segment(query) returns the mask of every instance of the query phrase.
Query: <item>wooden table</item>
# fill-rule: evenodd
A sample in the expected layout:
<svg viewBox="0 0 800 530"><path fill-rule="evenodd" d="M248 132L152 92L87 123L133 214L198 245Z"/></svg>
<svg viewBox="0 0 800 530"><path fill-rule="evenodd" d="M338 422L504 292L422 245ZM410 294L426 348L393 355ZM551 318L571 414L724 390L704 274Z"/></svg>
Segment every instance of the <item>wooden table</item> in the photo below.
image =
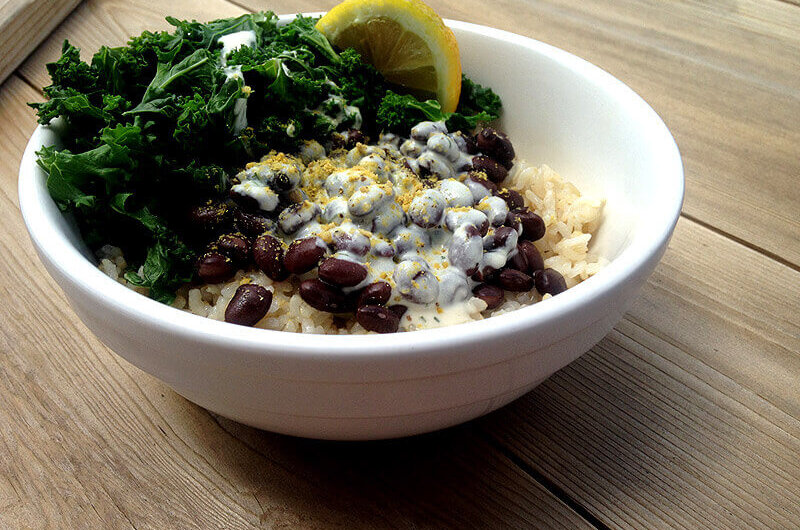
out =
<svg viewBox="0 0 800 530"><path fill-rule="evenodd" d="M376 443L329 443L295 439L252 429L208 413L114 355L80 323L36 257L19 215L16 189L17 167L36 118L24 103L41 99L40 88L48 83L43 64L56 58L65 36L91 54L100 44L119 44L145 29L165 28L164 14L206 20L269 7L279 13L328 9L335 1L177 0L169 2L90 0L83 2L0 88L0 291L4 305L0 321L0 528L36 528L469 527L553 527L800 528L800 81L800 3L776 1L542 0L430 1L442 16L487 24L543 40L592 61L630 85L660 113L676 137L686 166L687 192L684 210L667 254L625 319L592 350L509 407L466 425L418 438Z"/></svg>

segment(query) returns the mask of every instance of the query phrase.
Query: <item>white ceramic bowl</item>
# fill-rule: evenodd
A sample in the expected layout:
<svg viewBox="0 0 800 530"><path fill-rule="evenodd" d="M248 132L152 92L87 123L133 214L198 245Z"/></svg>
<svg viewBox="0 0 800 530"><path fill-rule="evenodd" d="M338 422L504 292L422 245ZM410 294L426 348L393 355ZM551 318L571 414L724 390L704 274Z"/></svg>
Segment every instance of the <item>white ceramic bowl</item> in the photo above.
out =
<svg viewBox="0 0 800 530"><path fill-rule="evenodd" d="M287 434L326 439L371 439L403 436L443 428L483 415L521 396L592 347L618 321L663 254L678 218L683 196L683 169L677 146L662 120L638 95L604 71L564 51L515 34L461 22L448 22L459 40L464 71L481 84L488 84L502 96L505 112L500 127L510 135L519 156L537 164L546 163L587 192L607 198L603 222L591 248L612 261L605 269L577 286L543 303L479 322L402 334L358 336L323 336L252 329L202 318L158 303L123 287L100 272L76 230L54 205L45 188L45 175L35 164L35 150L56 141L54 132L40 126L29 141L20 169L20 206L33 242L45 266L64 291L78 316L103 342L128 361L160 379L188 399L219 414L250 425Z"/></svg>

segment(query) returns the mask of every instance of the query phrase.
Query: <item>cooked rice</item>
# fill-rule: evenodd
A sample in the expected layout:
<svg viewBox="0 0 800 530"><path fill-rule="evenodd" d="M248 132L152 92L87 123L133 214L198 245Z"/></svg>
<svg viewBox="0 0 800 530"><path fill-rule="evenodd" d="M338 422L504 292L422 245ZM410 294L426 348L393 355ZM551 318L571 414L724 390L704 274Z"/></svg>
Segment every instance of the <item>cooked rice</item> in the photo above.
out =
<svg viewBox="0 0 800 530"><path fill-rule="evenodd" d="M568 287L572 287L599 271L607 262L604 258L591 255L588 248L590 239L600 224L604 200L581 195L579 190L546 165L536 167L520 161L515 164L503 186L519 191L523 195L526 205L543 218L547 229L544 238L534 243L544 258L545 267L555 269L564 276ZM171 306L202 316L223 321L225 310L239 285L250 282L270 288L273 292L273 300L268 313L255 327L282 331L327 334L363 334L368 332L353 319L341 319L332 314L316 310L303 301L298 292L299 283L309 275L276 283L259 270L243 271L239 270L233 279L223 283L185 286L178 290ZM506 292L506 301L495 310L486 310L486 304L478 298L472 298L467 304L464 321L477 320L519 309L548 298L533 291L518 293ZM98 253L100 260L99 268L110 277L142 294L147 294L147 289L130 285L123 277L127 264L119 248L105 245Z"/></svg>

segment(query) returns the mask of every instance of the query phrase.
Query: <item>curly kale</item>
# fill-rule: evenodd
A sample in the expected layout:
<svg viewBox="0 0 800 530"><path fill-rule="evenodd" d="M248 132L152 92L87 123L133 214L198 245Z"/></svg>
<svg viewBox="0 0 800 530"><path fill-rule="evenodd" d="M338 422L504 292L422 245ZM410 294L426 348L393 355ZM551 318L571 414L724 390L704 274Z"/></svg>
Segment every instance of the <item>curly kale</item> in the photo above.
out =
<svg viewBox="0 0 800 530"><path fill-rule="evenodd" d="M419 120L446 120L450 129L472 129L480 121L496 119L501 108L498 96L464 77L461 101L456 113L444 114L436 101L420 101L392 86L353 49L336 50L314 26L317 20L300 16L280 28L275 15L267 11L204 23L167 18L173 32L145 32L120 47L103 47L87 62L80 59L80 51L65 40L60 59L46 66L53 83L43 90L48 101L31 104L43 125L58 118L65 132L61 151L48 146L39 152L38 164L48 173L47 187L58 207L74 216L89 247L111 243L122 247L132 268L125 276L131 283L149 288L152 297L168 303L177 287L194 277L193 265L203 248L184 220L186 209L204 200L225 198L230 186L228 175L235 174L245 163L275 150L295 150L304 139L325 142L333 132L355 127L375 135L383 129L404 134ZM256 44L237 48L222 58L221 36L243 31L252 31Z"/></svg>
<svg viewBox="0 0 800 530"><path fill-rule="evenodd" d="M445 121L449 131L472 131L478 124L493 121L499 117L501 106L500 98L490 88L481 86L462 75L461 97L456 111L452 113L444 113L438 101L434 100L421 101L412 95L395 93L389 90L381 101L377 112L376 121L381 128L400 134L406 134L414 124L424 120L437 121Z"/></svg>

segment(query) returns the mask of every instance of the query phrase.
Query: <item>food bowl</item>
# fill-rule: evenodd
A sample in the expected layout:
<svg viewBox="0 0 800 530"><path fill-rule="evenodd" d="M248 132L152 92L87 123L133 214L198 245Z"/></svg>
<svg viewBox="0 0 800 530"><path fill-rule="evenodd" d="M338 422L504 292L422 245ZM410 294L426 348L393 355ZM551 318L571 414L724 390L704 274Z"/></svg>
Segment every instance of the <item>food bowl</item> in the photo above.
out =
<svg viewBox="0 0 800 530"><path fill-rule="evenodd" d="M80 319L108 346L131 363L166 383L182 396L214 412L249 425L286 434L325 439L374 439L411 435L455 425L493 411L524 394L588 350L614 327L663 254L680 212L684 187L682 162L673 138L657 114L631 89L602 70L566 52L525 37L477 25L450 21L461 48L463 70L479 83L491 86L503 99L505 113L499 125L513 140L519 157L535 164L548 164L588 194L606 198L603 220L590 249L611 261L600 272L565 292L529 307L473 323L400 334L336 336L291 333L243 327L207 319L163 305L124 287L101 272L70 220L62 215L46 191L44 172L37 166L35 152L42 146L58 143L54 128L38 127L29 141L20 167L20 205L30 236L47 270L62 288Z"/></svg>

